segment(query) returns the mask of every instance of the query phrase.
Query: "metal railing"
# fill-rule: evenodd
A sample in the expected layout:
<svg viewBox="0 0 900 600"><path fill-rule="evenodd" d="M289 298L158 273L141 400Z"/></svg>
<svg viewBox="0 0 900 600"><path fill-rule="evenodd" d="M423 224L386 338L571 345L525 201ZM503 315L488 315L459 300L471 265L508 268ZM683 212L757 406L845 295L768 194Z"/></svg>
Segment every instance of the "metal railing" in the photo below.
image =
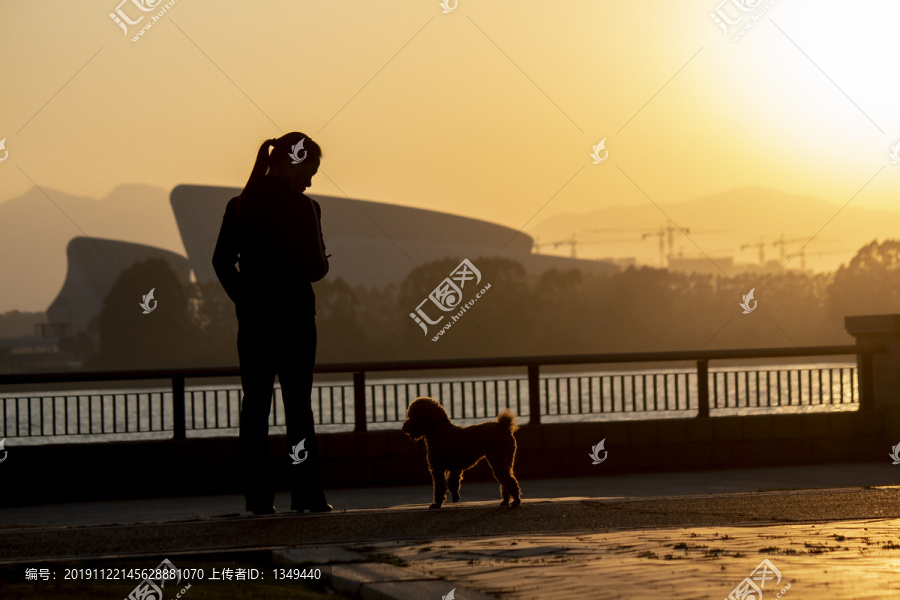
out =
<svg viewBox="0 0 900 600"><path fill-rule="evenodd" d="M872 390L871 354L884 351L880 346L845 345L812 347L498 358L480 359L324 364L315 366L318 374L352 374L352 380L313 386L313 409L319 424L354 424L354 431L366 431L368 423L392 423L404 420L407 405L417 396L428 395L443 403L452 419L491 418L507 406L531 424L540 424L542 416L680 411L708 418L711 408L768 407L857 403L860 410L869 409ZM188 431L238 428L241 397L240 388L186 389L186 379L240 376L239 367L193 369L0 375L1 437L48 436L172 431L174 439L184 439ZM3 385L123 381L171 380L171 390L22 395L2 394ZM856 355L858 367L709 371L710 360L831 356ZM371 373L407 373L419 371L504 369L524 367L525 377L447 378L422 381L366 381ZM694 369L625 373L601 373L541 376L541 367L680 362ZM283 411L279 409L280 386L275 388L269 424L283 426Z"/></svg>

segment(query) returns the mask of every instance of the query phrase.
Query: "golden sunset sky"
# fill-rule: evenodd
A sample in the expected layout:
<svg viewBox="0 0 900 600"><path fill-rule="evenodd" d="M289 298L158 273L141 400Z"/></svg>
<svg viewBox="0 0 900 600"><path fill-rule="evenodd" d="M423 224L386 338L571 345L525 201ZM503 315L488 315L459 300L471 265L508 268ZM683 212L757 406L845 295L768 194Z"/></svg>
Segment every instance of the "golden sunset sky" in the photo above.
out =
<svg viewBox="0 0 900 600"><path fill-rule="evenodd" d="M294 130L306 132L323 146L326 156L309 192L375 200L460 214L520 228L556 214L648 202L638 187L656 203L680 202L747 184L818 197L841 206L853 197L857 207L896 208L900 171L887 154L900 139L900 80L897 76L899 3L893 0L859 3L780 0L735 43L710 18L717 0L680 2L575 0L560 2L459 1L456 9L444 15L437 1L287 1L179 0L135 43L109 17L118 0L0 3L0 77L2 81L0 132L10 156L0 167L0 202L19 195L34 185L100 198L121 183L148 183L169 189L181 183L243 186L261 141ZM588 152L604 137L610 157L594 166ZM133 19L142 14L129 0L120 8ZM742 13L729 2L721 8L734 17Z"/></svg>

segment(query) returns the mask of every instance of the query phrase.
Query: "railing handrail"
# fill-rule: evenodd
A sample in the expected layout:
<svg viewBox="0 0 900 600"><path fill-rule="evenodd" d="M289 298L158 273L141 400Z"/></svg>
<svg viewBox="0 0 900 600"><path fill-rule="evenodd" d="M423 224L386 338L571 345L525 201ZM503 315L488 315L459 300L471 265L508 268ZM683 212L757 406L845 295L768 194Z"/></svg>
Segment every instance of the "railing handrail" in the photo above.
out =
<svg viewBox="0 0 900 600"><path fill-rule="evenodd" d="M885 348L880 344L845 345L714 350L562 355L423 360L387 362L379 361L348 363L334 363L316 364L315 373L346 373L513 367L575 365L609 363L635 363L684 361L694 363L699 360L720 360L750 358L780 358L808 356L865 355L885 352ZM219 377L240 376L240 367L208 367L198 368L156 369L112 371L87 371L11 374L0 375L0 386L7 385L38 383Z"/></svg>
<svg viewBox="0 0 900 600"><path fill-rule="evenodd" d="M885 352L885 347L875 344L850 345L687 351L481 358L477 359L453 359L380 362L336 363L315 365L315 373L352 373L355 432L367 431L366 372L402 372L420 370L526 367L529 395L529 424L539 425L541 421L540 406L540 371L542 366L606 364L613 363L652 363L682 361L695 364L698 385L697 404L699 418L708 418L710 414L708 381L710 360L777 358L805 356L856 355L859 372L860 398L859 410L871 410L873 406L873 354ZM173 439L186 439L186 378L240 376L240 367L215 367L208 368L156 369L121 371L66 372L0 375L0 386L34 383L164 379L172 380ZM4 400L4 420L6 407Z"/></svg>

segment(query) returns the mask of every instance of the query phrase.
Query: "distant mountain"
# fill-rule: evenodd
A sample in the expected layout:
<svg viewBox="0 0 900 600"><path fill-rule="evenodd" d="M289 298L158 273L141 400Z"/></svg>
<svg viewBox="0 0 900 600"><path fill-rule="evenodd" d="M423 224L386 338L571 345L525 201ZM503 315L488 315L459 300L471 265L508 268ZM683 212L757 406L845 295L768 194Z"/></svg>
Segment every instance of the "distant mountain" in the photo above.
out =
<svg viewBox="0 0 900 600"><path fill-rule="evenodd" d="M115 239L152 245L185 255L169 200L169 192L162 188L148 185L128 184L117 187L101 200L67 194L57 190L32 188L22 195L0 203L0 313L15 309L23 311L44 311L59 293L66 276L66 246L73 237L84 235Z"/></svg>
<svg viewBox="0 0 900 600"><path fill-rule="evenodd" d="M677 226L690 229L689 239L676 231L673 238L675 254L682 248L685 256L701 256L701 251L710 256L734 256L737 262L758 262L758 247L740 249L741 245L757 243L763 237L765 260L780 259L780 248L771 244L783 234L786 239L799 238L805 240L821 231L806 249L808 266L832 269L849 260L860 247L874 239L900 238L900 212L857 208L852 201L845 206L810 196L788 194L761 187L742 187L681 203L657 203L658 207L648 201L613 206L587 213L562 213L549 218L526 230L540 243L566 240L575 235L577 240L624 240L616 243L585 244L576 247L579 258L635 256L640 263L659 265L659 237L650 237L642 241L641 234L656 231L671 218ZM569 251L570 245L558 244L557 249L543 245L539 251L558 253ZM787 255L800 249L803 242L787 244ZM620 230L616 231L591 232L592 229Z"/></svg>

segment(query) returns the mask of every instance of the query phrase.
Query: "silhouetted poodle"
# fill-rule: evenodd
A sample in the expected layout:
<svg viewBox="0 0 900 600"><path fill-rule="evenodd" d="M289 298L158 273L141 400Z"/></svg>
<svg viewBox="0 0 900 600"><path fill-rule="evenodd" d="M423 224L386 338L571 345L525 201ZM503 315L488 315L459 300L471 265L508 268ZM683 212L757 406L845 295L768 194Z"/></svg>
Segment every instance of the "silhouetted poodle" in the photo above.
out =
<svg viewBox="0 0 900 600"><path fill-rule="evenodd" d="M452 424L444 408L432 398L419 397L410 404L402 430L414 440L425 439L428 465L432 475L434 490L434 501L428 508L440 508L444 501L448 485L453 503L460 500L459 489L463 471L472 467L483 458L487 459L496 480L500 483L502 498L501 506L510 505L514 508L520 504L521 490L512 470L517 446L513 433L518 429L514 414L507 408L498 415L497 420L463 427Z"/></svg>

